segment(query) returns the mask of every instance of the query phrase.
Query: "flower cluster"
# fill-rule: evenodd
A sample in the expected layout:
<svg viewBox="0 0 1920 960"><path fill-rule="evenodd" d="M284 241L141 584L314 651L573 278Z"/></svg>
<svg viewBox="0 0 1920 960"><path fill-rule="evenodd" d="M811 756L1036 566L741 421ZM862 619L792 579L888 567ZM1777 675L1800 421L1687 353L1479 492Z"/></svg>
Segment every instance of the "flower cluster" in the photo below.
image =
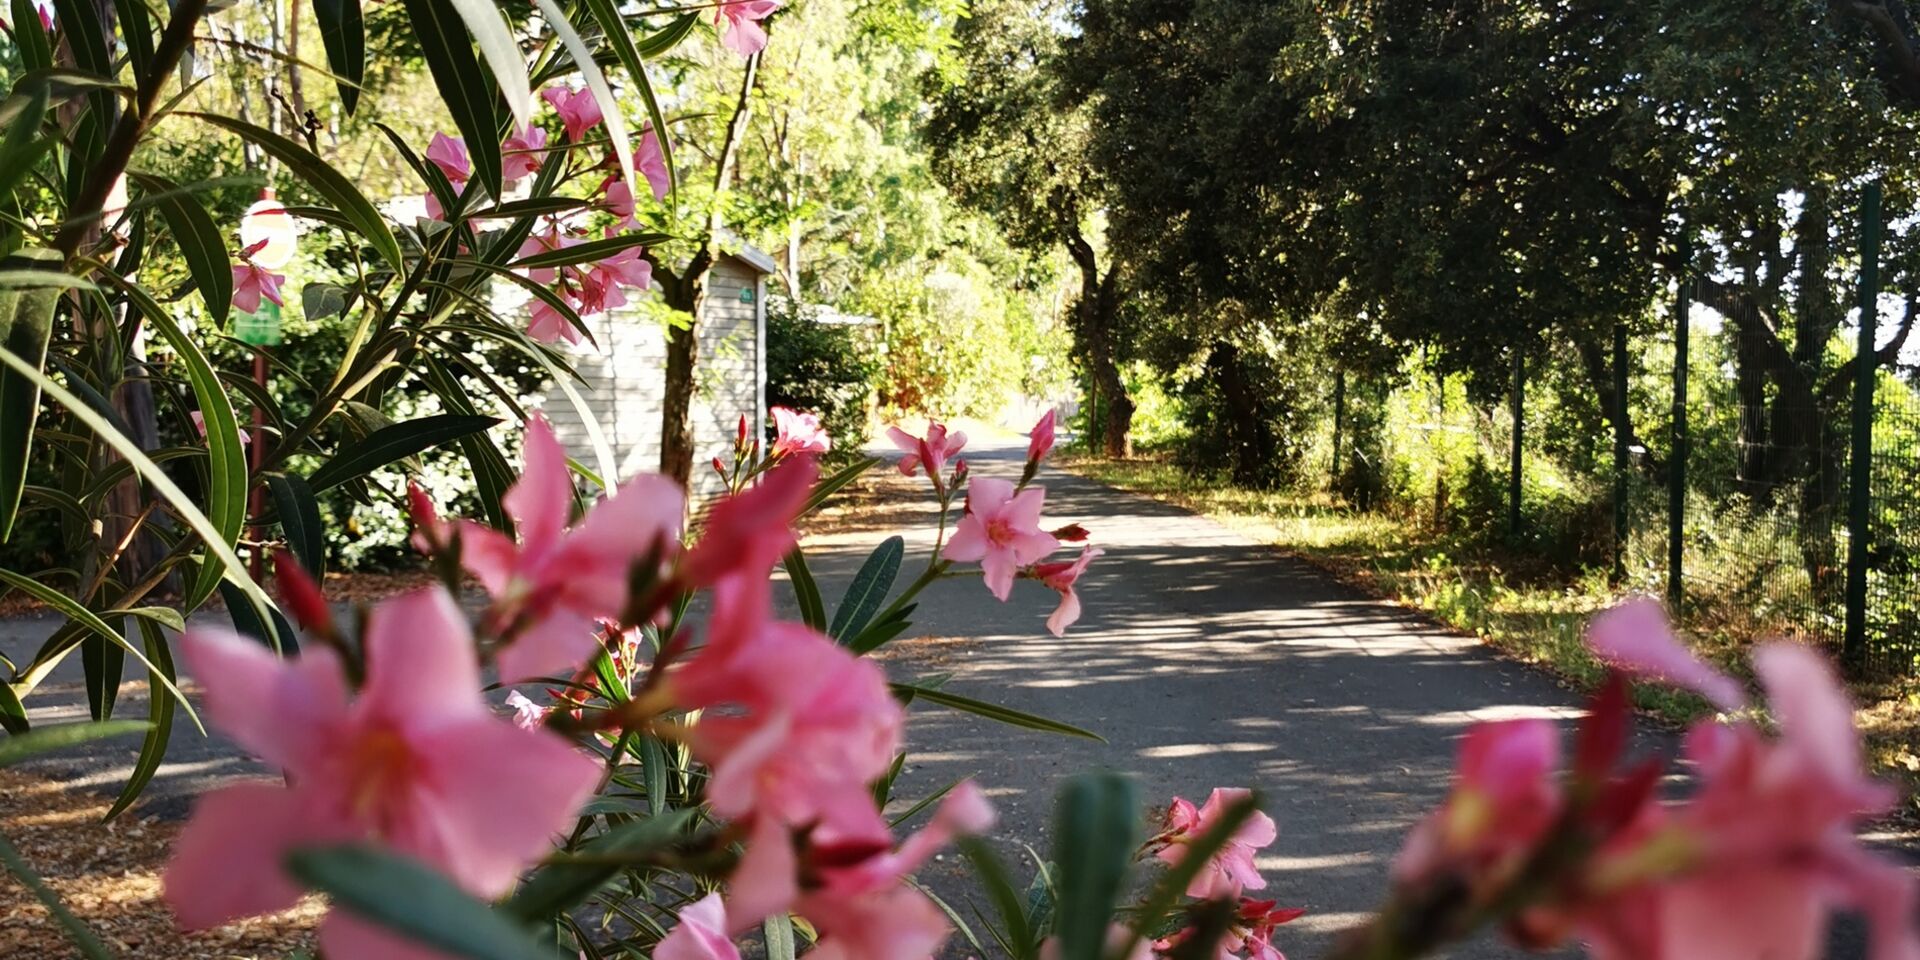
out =
<svg viewBox="0 0 1920 960"><path fill-rule="evenodd" d="M538 298L532 304L527 334L539 341L578 343L581 333L555 300L583 318L627 305L631 291L646 291L652 287L652 266L639 246L625 246L593 262L527 269L527 278L553 292L554 299ZM567 143L577 150L604 120L599 103L589 90L549 87L541 95L559 118ZM538 172L548 160L548 134L539 126L530 126L502 142L502 179L510 186ZM599 181L592 207L614 218L601 232L599 237L610 240L637 226L633 189L616 170ZM525 240L517 253L523 258L577 247L595 238L585 218L555 216ZM456 196L462 194L473 175L471 156L463 139L436 132L426 152L426 160L446 178ZM671 184L661 145L653 129L645 128L634 150L635 169L647 179L654 199L664 198ZM449 215L435 190L425 198L429 218L443 221ZM617 163L609 152L598 168L613 168Z"/></svg>
<svg viewBox="0 0 1920 960"><path fill-rule="evenodd" d="M281 858L294 847L351 841L374 842L437 868L474 896L496 898L564 832L601 779L601 765L560 734L643 729L682 740L707 770L705 806L746 843L722 898L709 897L687 908L654 955L665 958L738 958L730 937L774 914L797 913L818 936L811 955L826 960L899 960L929 956L949 933L945 915L905 877L957 835L987 830L994 813L970 781L948 792L925 829L897 845L872 791L897 761L906 717L879 667L809 627L773 616L771 567L797 543L793 528L819 477L813 456L790 453L757 466L754 482L714 505L690 545L683 540L684 497L677 485L659 475L636 476L573 519L576 491L553 430L537 416L526 426L523 473L504 499L513 535L471 521L443 522L423 492L411 491L418 546L478 581L488 594L476 639L448 590L440 587L385 602L372 611L359 646L343 640L317 587L287 564L280 578L297 618L325 642L285 663L255 643L218 631L193 630L185 647L190 668L206 688L214 722L287 776L287 786L245 785L210 795L197 809L166 876L166 895L184 926L199 927L289 906L302 892L281 870ZM712 597L702 646L671 632L624 706L588 717L570 692L547 708L516 690L506 698L513 716L496 716L480 697L482 668L490 663L507 683L569 676L604 650L625 682L641 673L636 629L659 624L670 606L698 590ZM321 934L329 955L374 960L419 956L392 936L336 911Z"/></svg>
<svg viewBox="0 0 1920 960"><path fill-rule="evenodd" d="M905 453L897 466L905 477L924 472L940 497L943 517L953 494L965 483L965 510L940 555L947 562L979 563L988 590L1003 603L1009 597L1015 579L1032 579L1060 594L1060 602L1046 624L1056 638L1079 619L1082 607L1075 586L1092 561L1105 552L1089 544L1071 561L1042 562L1064 543L1087 540L1087 531L1076 524L1045 532L1039 523L1046 496L1044 488L1029 485L1055 441L1055 412L1049 409L1032 428L1024 469L1019 482L993 477L971 478L967 462L957 456L968 444L964 433L932 421L924 437L916 437L895 426L887 431L892 442ZM950 474L946 466L949 459L955 460Z"/></svg>
<svg viewBox="0 0 1920 960"><path fill-rule="evenodd" d="M1779 734L1771 736L1753 719L1739 684L1700 661L1674 637L1657 605L1640 599L1601 615L1590 628L1589 643L1599 657L1622 672L1597 697L1582 725L1570 772L1561 778L1558 733L1548 720L1501 721L1473 728L1462 743L1456 783L1447 803L1415 829L1393 866L1401 915L1444 925L1424 908L1464 892L1473 909L1497 913L1518 942L1541 949L1577 937L1601 960L1760 957L1807 960L1819 954L1828 911L1843 905L1863 912L1873 932L1875 958L1920 958L1914 925L1915 881L1904 870L1867 852L1855 837L1854 827L1891 807L1894 793L1866 776L1851 706L1825 658L1812 648L1782 643L1760 646L1752 659ZM1700 721L1686 734L1683 751L1698 788L1685 800L1664 804L1654 794L1662 767L1656 759L1622 766L1629 710L1623 673L1659 679L1697 692L1737 719Z"/></svg>
<svg viewBox="0 0 1920 960"><path fill-rule="evenodd" d="M1233 922L1218 947L1220 960L1238 956L1243 949L1248 960L1285 960L1271 942L1276 928L1305 914L1303 909L1278 907L1276 901L1247 898L1243 891L1264 889L1267 884L1254 865L1255 853L1276 841L1277 825L1264 813L1254 809L1227 840L1224 846L1199 868L1186 891L1189 896L1201 899L1237 900ZM1232 805L1251 799L1250 791L1239 788L1214 788L1205 803L1197 808L1189 801L1176 797L1167 811L1163 831L1150 842L1157 858L1171 866L1184 863L1194 842L1209 832ZM1192 928L1183 929L1152 943L1154 953L1169 953L1193 935Z"/></svg>

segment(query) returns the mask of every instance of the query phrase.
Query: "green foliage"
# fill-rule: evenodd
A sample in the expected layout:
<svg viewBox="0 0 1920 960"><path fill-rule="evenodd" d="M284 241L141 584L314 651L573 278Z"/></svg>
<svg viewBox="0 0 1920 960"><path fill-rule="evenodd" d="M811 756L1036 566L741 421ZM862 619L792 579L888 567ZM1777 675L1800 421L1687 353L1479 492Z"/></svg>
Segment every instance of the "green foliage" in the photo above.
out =
<svg viewBox="0 0 1920 960"><path fill-rule="evenodd" d="M818 311L794 306L791 300L781 299L767 305L767 403L817 414L835 445L828 455L829 462L845 463L861 456L860 448L869 432L875 380L881 368L876 342L866 327L855 324L820 322Z"/></svg>

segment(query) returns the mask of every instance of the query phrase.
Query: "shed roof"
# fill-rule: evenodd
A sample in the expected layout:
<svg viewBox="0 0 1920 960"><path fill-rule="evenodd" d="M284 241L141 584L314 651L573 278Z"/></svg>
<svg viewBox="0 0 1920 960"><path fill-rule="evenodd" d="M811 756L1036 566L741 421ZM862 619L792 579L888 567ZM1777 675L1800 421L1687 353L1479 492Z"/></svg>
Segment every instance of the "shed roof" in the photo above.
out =
<svg viewBox="0 0 1920 960"><path fill-rule="evenodd" d="M740 236L729 230L722 228L716 235L723 255L741 260L760 274L765 275L777 272L778 266L771 256L744 241Z"/></svg>

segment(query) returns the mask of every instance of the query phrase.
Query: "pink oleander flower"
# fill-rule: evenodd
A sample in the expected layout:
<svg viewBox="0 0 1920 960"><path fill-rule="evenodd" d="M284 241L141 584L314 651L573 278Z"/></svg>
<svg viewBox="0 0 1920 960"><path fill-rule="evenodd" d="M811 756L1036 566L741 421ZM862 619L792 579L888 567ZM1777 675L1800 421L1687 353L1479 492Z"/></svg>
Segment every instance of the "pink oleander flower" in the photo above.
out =
<svg viewBox="0 0 1920 960"><path fill-rule="evenodd" d="M1232 925L1216 947L1214 960L1240 960L1240 951L1246 951L1246 960L1285 960L1284 955L1270 942L1277 928L1304 915L1306 910L1298 908L1278 908L1275 901L1265 901L1242 898ZM1153 943L1152 950L1162 954L1171 953L1194 934L1190 926Z"/></svg>
<svg viewBox="0 0 1920 960"><path fill-rule="evenodd" d="M564 341L569 344L578 344L582 338L582 332L567 316L554 306L544 301L537 300L531 303L527 331L528 336L538 342L553 343Z"/></svg>
<svg viewBox="0 0 1920 960"><path fill-rule="evenodd" d="M888 427L888 438L906 454L897 465L903 476L912 476L917 469L924 467L928 476L939 485L947 459L961 451L967 443L966 435L959 431L949 432L945 424L930 422L926 438L917 438L896 427Z"/></svg>
<svg viewBox="0 0 1920 960"><path fill-rule="evenodd" d="M1446 871L1479 882L1504 882L1549 831L1562 808L1562 794L1555 777L1560 755L1559 732L1550 720L1522 719L1477 724L1461 740L1453 790L1443 806L1413 828L1393 862L1391 871L1397 883L1417 883Z"/></svg>
<svg viewBox="0 0 1920 960"><path fill-rule="evenodd" d="M536 126L530 126L521 132L507 138L502 144L502 179L510 185L538 171L543 163L543 153L548 140L545 130Z"/></svg>
<svg viewBox="0 0 1920 960"><path fill-rule="evenodd" d="M1039 529L1039 519L1045 496L1043 488L1031 487L1016 492L1013 482L994 478L978 478L968 487L967 514L961 519L941 556L954 562L981 562L986 585L997 599L1006 601L1018 570L1040 560L1059 547L1058 540Z"/></svg>
<svg viewBox="0 0 1920 960"><path fill-rule="evenodd" d="M825 454L831 447L831 440L815 414L798 412L786 407L776 406L770 408L776 427L776 437L770 451L774 457L797 455Z"/></svg>
<svg viewBox="0 0 1920 960"><path fill-rule="evenodd" d="M1707 665L1675 638L1660 604L1650 599L1643 598L1627 601L1597 616L1590 625L1586 642L1600 660L1620 669L1697 692L1723 711L1736 712L1746 707L1745 697L1738 683Z"/></svg>
<svg viewBox="0 0 1920 960"><path fill-rule="evenodd" d="M493 596L488 621L497 632L516 631L513 639L499 651L498 665L503 682L511 683L548 675L566 675L596 648L599 618L619 616L627 600L631 567L651 555L663 563L671 559L678 542L684 499L679 486L669 478L651 474L638 475L591 509L570 529L568 521L574 498L574 487L564 453L546 420L537 414L526 424L524 470L503 501L516 526L517 540L473 520L461 523L461 562Z"/></svg>
<svg viewBox="0 0 1920 960"><path fill-rule="evenodd" d="M649 290L652 285L652 264L644 258L644 251L639 247L626 247L593 264L586 275L585 284L595 291L596 313L622 306L627 302L623 289ZM615 235L611 230L606 234L610 238Z"/></svg>
<svg viewBox="0 0 1920 960"><path fill-rule="evenodd" d="M424 158L440 169L457 190L463 187L472 175L471 159L463 139L436 132L430 142Z"/></svg>
<svg viewBox="0 0 1920 960"><path fill-rule="evenodd" d="M791 910L810 921L821 937L811 956L839 960L927 960L944 940L948 930L945 916L924 894L904 884L905 878L957 835L983 833L993 825L994 811L971 781L960 784L941 802L929 826L894 849L882 819L873 830L852 834L818 830L807 832L804 856L797 852L794 835L787 826L769 818L755 818L745 854L730 881L730 919L735 929L742 929L777 911Z"/></svg>
<svg viewBox="0 0 1920 960"><path fill-rule="evenodd" d="M600 186L601 207L616 218L614 229L625 229L638 225L635 216L637 207L631 187L617 175L606 178Z"/></svg>
<svg viewBox="0 0 1920 960"><path fill-rule="evenodd" d="M544 88L541 96L552 106L562 122L567 140L576 143L580 142L587 131L602 123L604 118L598 102L590 90L583 88L576 90L558 86Z"/></svg>
<svg viewBox="0 0 1920 960"><path fill-rule="evenodd" d="M232 267L232 288L231 305L234 309L250 314L257 312L263 298L277 305L285 306L280 289L286 278L282 275L260 267L252 261L251 256L264 245L266 241L260 241L241 251L238 258L240 263Z"/></svg>
<svg viewBox="0 0 1920 960"><path fill-rule="evenodd" d="M1755 651L1754 664L1781 734L1770 739L1751 723L1722 724L1703 720L1688 733L1684 750L1700 785L1695 795L1677 806L1652 811L1629 835L1605 848L1588 868L1588 903L1576 911L1575 927L1600 960L1810 960L1820 954L1828 913L1841 906L1859 909L1870 923L1874 958L1920 958L1920 937L1915 930L1916 881L1906 870L1865 850L1855 835L1856 826L1892 807L1895 791L1868 776L1850 702L1824 655L1808 647L1773 643ZM1669 678L1679 661L1660 637L1640 640L1648 672ZM1724 676L1684 672L1688 686L1725 691ZM1665 628L1659 616L1645 617L1639 625ZM1603 641L1616 650L1623 640L1614 635Z"/></svg>
<svg viewBox="0 0 1920 960"><path fill-rule="evenodd" d="M1035 564L1030 572L1033 577L1049 588L1061 593L1061 601L1046 623L1048 630L1056 637L1063 637L1066 629L1079 619L1081 608L1075 585L1090 563L1105 553L1099 548L1089 546L1084 548L1080 556L1072 561Z"/></svg>
<svg viewBox="0 0 1920 960"><path fill-rule="evenodd" d="M750 57L764 49L769 38L759 22L768 17L782 5L778 0L725 0L715 11L714 24L725 24L721 38L724 46L743 57Z"/></svg>
<svg viewBox="0 0 1920 960"><path fill-rule="evenodd" d="M635 169L645 177L656 200L663 200L671 188L672 179L661 143L653 128L649 125L643 130L634 152Z"/></svg>
<svg viewBox="0 0 1920 960"><path fill-rule="evenodd" d="M753 816L796 826L810 824L834 833L867 834L886 831L867 786L887 772L901 744L905 715L877 664L857 656L803 624L773 621L766 569L754 565L716 584L707 644L670 680L678 703L685 708L713 709L691 731L694 754L713 769L706 796L717 815L737 819Z"/></svg>
<svg viewBox="0 0 1920 960"><path fill-rule="evenodd" d="M727 935L726 907L718 893L712 893L682 909L676 926L657 944L652 954L653 960L739 960L740 954Z"/></svg>
<svg viewBox="0 0 1920 960"><path fill-rule="evenodd" d="M509 692L505 699L505 705L513 711L512 718L515 725L526 730L534 730L540 728L545 720L546 710L517 690Z"/></svg>
<svg viewBox="0 0 1920 960"><path fill-rule="evenodd" d="M51 32L54 28L54 15L52 5L52 0L30 0L43 30ZM4 13L0 13L0 27L7 27L11 26Z"/></svg>
<svg viewBox="0 0 1920 960"><path fill-rule="evenodd" d="M215 725L268 764L286 771L287 784L244 783L202 796L177 842L163 877L163 894L184 929L199 929L292 907L304 893L282 869L283 858L296 847L371 841L434 867L471 894L488 900L506 893L524 867L545 853L598 783L600 764L555 735L521 730L488 709L467 623L445 589L433 588L388 600L374 609L365 631L366 685L351 698L342 665L328 647L312 647L296 659L282 660L257 642L218 628L192 628L180 646L189 670L205 689L205 708ZM320 925L320 946L328 955L366 960L421 956L420 949L340 911L333 911Z"/></svg>
<svg viewBox="0 0 1920 960"><path fill-rule="evenodd" d="M1056 410L1049 408L1030 431L1030 441L1026 460L1030 464L1037 464L1049 453L1055 442L1055 432Z"/></svg>
<svg viewBox="0 0 1920 960"><path fill-rule="evenodd" d="M1273 843L1278 834L1273 819L1256 809L1222 849L1192 880L1187 891L1189 896L1205 899L1223 896L1239 896L1244 889L1264 889L1265 883L1254 865L1255 852ZM1205 833L1228 807L1251 794L1245 788L1214 788L1203 806L1197 809L1188 801L1176 797L1168 811L1167 828L1161 839L1165 844L1155 855L1166 864L1177 864L1184 858L1188 844Z"/></svg>
<svg viewBox="0 0 1920 960"><path fill-rule="evenodd" d="M699 533L699 540L689 551L679 573L688 584L707 587L734 573L762 577L798 540L791 526L811 493L820 470L811 458L797 458L783 463L765 473L757 484L714 505Z"/></svg>

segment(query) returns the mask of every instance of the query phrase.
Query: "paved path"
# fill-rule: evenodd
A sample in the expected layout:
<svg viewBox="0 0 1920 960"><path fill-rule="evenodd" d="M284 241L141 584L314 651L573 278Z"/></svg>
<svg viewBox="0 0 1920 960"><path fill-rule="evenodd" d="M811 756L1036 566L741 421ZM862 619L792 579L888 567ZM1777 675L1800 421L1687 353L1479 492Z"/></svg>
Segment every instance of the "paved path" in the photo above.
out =
<svg viewBox="0 0 1920 960"><path fill-rule="evenodd" d="M1144 802L1161 807L1176 793L1199 802L1214 785L1262 789L1281 836L1258 862L1270 883L1263 895L1310 910L1281 945L1293 957L1314 957L1329 935L1362 919L1383 893L1385 868L1407 827L1445 795L1456 737L1480 719L1577 716L1577 698L1537 671L1497 658L1476 643L1437 629L1395 606L1364 597L1315 569L1181 509L1056 471L1046 471L1047 524L1083 523L1107 552L1081 581L1085 615L1063 640L1043 629L1055 595L1030 582L1018 584L1009 603L997 604L976 576L942 581L925 593L912 634L932 637L899 643L886 657L893 678L952 673L947 689L1058 719L1099 732L1107 743L1034 733L951 711L917 705L908 737L909 765L897 791L912 798L969 775L984 785L1003 815L995 838L1011 860L1029 843L1043 851L1054 791L1075 772L1104 768L1134 775ZM907 578L923 564L934 534L929 499L896 474L884 485L892 530L910 522ZM809 557L830 606L881 530L809 540ZM977 474L1017 477L1025 440L966 451ZM1484 958L1520 957L1496 944L1483 942L1455 955ZM934 888L966 895L954 879L939 878Z"/></svg>
<svg viewBox="0 0 1920 960"><path fill-rule="evenodd" d="M1578 699L1543 675L1334 582L1318 571L1186 511L1049 470L1047 520L1084 523L1107 552L1083 581L1085 618L1061 641L1043 630L1054 596L1030 583L1019 584L1011 603L997 604L975 576L944 580L926 592L912 634L885 651L887 670L896 679L951 673L950 690L1046 715L1097 731L1106 743L1032 733L934 707L915 707L900 796L919 797L961 777L974 777L990 792L1003 816L994 838L1011 861L1027 843L1043 850L1054 791L1075 772L1105 767L1134 775L1145 803L1160 806L1176 793L1199 801L1215 785L1263 789L1281 837L1258 863L1271 881L1266 894L1310 910L1280 945L1295 958L1315 956L1332 932L1359 921L1380 897L1387 864L1409 824L1444 796L1456 737L1479 720L1542 716L1570 722ZM905 581L924 561L933 537L932 510L917 486L891 473L882 486L881 524L808 539L808 556L831 606L871 546L888 532L909 534ZM202 740L182 726L169 763L155 783L158 811L179 814L187 796L215 781L258 769L223 742ZM132 745L103 747L84 765L48 769L106 789L116 788L135 752ZM84 715L84 695L74 675L30 701L39 719ZM952 855L927 870L928 881L970 919L968 887ZM981 474L1016 475L1023 446L985 444L966 451ZM0 649L13 656L52 629L49 621L0 623ZM1489 941L1456 950L1455 957L1510 959L1521 955ZM1832 957L1859 956L1851 941Z"/></svg>

